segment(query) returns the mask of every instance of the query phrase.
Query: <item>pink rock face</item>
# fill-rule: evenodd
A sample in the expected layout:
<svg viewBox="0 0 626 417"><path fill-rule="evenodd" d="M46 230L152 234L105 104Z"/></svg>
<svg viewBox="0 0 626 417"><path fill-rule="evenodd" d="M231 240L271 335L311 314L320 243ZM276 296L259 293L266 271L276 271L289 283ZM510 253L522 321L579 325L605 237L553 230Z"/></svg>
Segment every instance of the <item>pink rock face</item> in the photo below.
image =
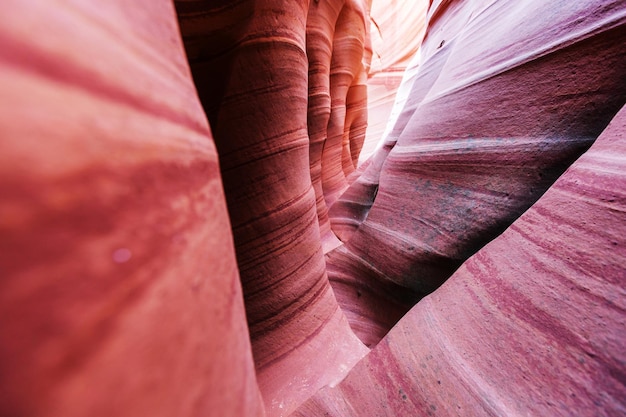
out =
<svg viewBox="0 0 626 417"><path fill-rule="evenodd" d="M321 238L326 251L339 245L337 239L330 229L327 206L322 185L322 156L327 136L327 129L330 118L331 108L330 81L330 70L333 52L333 39L338 17L345 4L344 1L327 1L323 2L311 2L307 19L306 39L308 64L308 109L307 118L310 147L309 152L311 180L315 191L318 222L320 227Z"/></svg>
<svg viewBox="0 0 626 417"><path fill-rule="evenodd" d="M406 105L410 95L411 86L417 74L419 57L416 53L424 35L426 15L428 1L404 0L395 0L390 3L386 2L374 2L370 13L373 26L371 32L372 54L372 64L368 74L367 89L368 125L367 132L359 159L364 162L376 151L376 156L367 162L361 164L357 172L347 175L347 179L351 186L332 206L329 211L329 217L333 233L342 241L346 242L363 221L372 205L377 191L381 166L401 131L400 124L395 129L395 135L391 135L392 129Z"/></svg>
<svg viewBox="0 0 626 417"><path fill-rule="evenodd" d="M230 8L205 3L177 1L182 34L200 97L209 118L217 146L233 232L259 386L269 415L287 415L322 386L337 382L368 351L353 333L337 303L327 278L316 211L315 193L311 181L307 124L307 97L309 89L305 40L308 2L242 1ZM337 26L342 28L344 35L334 39L350 54L343 58L334 53L331 68L360 68L363 54L363 30L352 36L353 20L357 17L363 28L364 9L354 1L343 6L321 5L320 13L337 14ZM330 93L345 98L353 77L348 78L345 92L335 93L342 79L338 74L336 82L331 72ZM332 149L338 152L341 171L342 136ZM319 62L330 57L320 52ZM334 107L326 112L333 116ZM323 149L329 146L326 140Z"/></svg>
<svg viewBox="0 0 626 417"><path fill-rule="evenodd" d="M2 1L0 13L9 18L0 26L0 297L0 416L220 416L265 415L253 364L237 266L215 148L187 66L173 7L169 1L99 2Z"/></svg>
<svg viewBox="0 0 626 417"><path fill-rule="evenodd" d="M624 297L626 226L626 107L617 116L588 152L575 163L536 204L501 235L471 258L437 291L423 300L406 315L362 362L356 366L339 386L322 390L296 412L294 416L407 416L422 415L467 416L489 415L610 416L622 415L626 407L624 364L626 360L625 342Z"/></svg>
<svg viewBox="0 0 626 417"><path fill-rule="evenodd" d="M535 201L580 153L591 144L623 103L626 96L624 43L626 39L622 17L623 9L619 2L580 2L568 5L538 2L521 6L513 2L470 2L434 3L430 10L428 29L421 50L422 60L407 103L387 141L388 146L382 149L367 169L364 180L355 182L356 189L346 193L351 203L332 211L333 224L349 225L340 231L347 243L329 254L328 273L339 301L360 338L369 345L376 343L413 302L437 288L464 260L496 236ZM372 208L367 211L373 192L377 192ZM553 16L548 27L544 24L546 15ZM354 219L365 219L357 228Z"/></svg>
<svg viewBox="0 0 626 417"><path fill-rule="evenodd" d="M350 136L355 137L356 149L360 150L363 141L367 115L363 114L365 109L362 103L367 100L365 86L366 78L362 61L364 52L366 10L357 1L348 1L338 17L333 40L333 57L330 70L330 87L331 111L326 133L327 135L322 154L322 182L325 199L327 206L332 206L339 196L344 192L348 185L345 173L349 175L354 168L352 165L350 145Z"/></svg>
<svg viewBox="0 0 626 417"><path fill-rule="evenodd" d="M429 4L429 0L391 0L386 2L380 1L373 1L370 13L372 24L371 28L372 60L367 82L368 96L368 126L363 150L359 157L362 162L366 161L381 145L382 140L388 135L389 130L402 107L402 101L406 99L406 94L397 94L400 84L406 76L406 69L411 66L422 40L426 26L426 15ZM406 93L410 90L405 86L400 90Z"/></svg>
<svg viewBox="0 0 626 417"><path fill-rule="evenodd" d="M369 31L371 0L295 0L86 2L78 0L5 0L0 7L5 20L0 30L0 416L306 416L525 415L621 415L626 411L624 290L626 185L625 109L606 127L626 101L625 8L618 0L569 2L472 0L432 2L427 19L402 22L418 33L427 20L426 38L416 58L408 55L422 38L388 48L398 65L409 65L379 151L357 168L368 116L366 83L371 66L383 72L374 52L377 39ZM589 152L570 166L603 132Z"/></svg>
<svg viewBox="0 0 626 417"><path fill-rule="evenodd" d="M328 209L348 185L346 177L354 171L364 141L367 124L367 95L366 84L371 52L369 44L368 19L369 5L361 1L339 1L310 2L306 32L307 54L309 66L308 115L307 119L310 142L310 164L311 178L316 197L317 212L324 253L341 244L329 228Z"/></svg>

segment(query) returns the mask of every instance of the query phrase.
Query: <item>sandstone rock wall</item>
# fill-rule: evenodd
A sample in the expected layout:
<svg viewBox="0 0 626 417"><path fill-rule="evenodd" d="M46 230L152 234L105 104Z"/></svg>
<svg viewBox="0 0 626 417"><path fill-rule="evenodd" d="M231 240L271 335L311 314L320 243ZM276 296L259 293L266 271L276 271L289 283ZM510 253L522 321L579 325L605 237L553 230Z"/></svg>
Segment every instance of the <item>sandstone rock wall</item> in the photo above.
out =
<svg viewBox="0 0 626 417"><path fill-rule="evenodd" d="M215 137L233 232L259 386L270 415L285 415L324 385L338 381L368 350L355 336L336 301L326 274L323 248L338 246L326 217L326 209L347 186L346 175L352 172L363 140L366 121L365 83L368 60L366 49L366 24L369 5L355 0L322 2L256 0L227 5L211 2L176 2L182 34L196 85Z"/></svg>
<svg viewBox="0 0 626 417"><path fill-rule="evenodd" d="M178 29L173 5L167 1L62 2L9 0L1 3L0 52L0 416L32 416L252 416L265 414L257 384L232 236L215 146L191 77Z"/></svg>
<svg viewBox="0 0 626 417"><path fill-rule="evenodd" d="M408 67L411 67L426 29L426 15L429 4L428 0L391 0L386 2L380 1L373 1L370 13L371 21L372 64L368 76L368 127L364 146L360 156L360 161L365 162L381 145L403 104L403 100L410 89L400 86Z"/></svg>
<svg viewBox="0 0 626 417"><path fill-rule="evenodd" d="M624 300L625 113L615 116L626 100L626 10L620 1L545 2L496 0L430 1L424 42L416 58L402 44L389 49L401 65L411 62L380 149L360 167L356 167L367 124L367 74L378 70L369 13L380 9L363 0L154 0L150 1L6 0L0 6L4 19L0 30L0 416L114 416L461 415L619 415L624 413Z"/></svg>
<svg viewBox="0 0 626 417"><path fill-rule="evenodd" d="M404 109L380 151L331 212L331 221L345 244L329 254L328 271L337 296L356 332L368 344L374 344L415 301L436 289L472 254L498 235L537 200L555 180L593 142L624 103L626 95L624 8L621 2L589 1L572 4L536 2L467 1L463 2L435 2L430 6L428 27L420 52L421 61Z"/></svg>
<svg viewBox="0 0 626 417"><path fill-rule="evenodd" d="M624 277L625 253L624 214L626 210L626 111L624 107L593 146L547 191L545 195L502 234L462 265L442 287L416 305L337 387L323 389L295 412L294 416L412 416L416 415L483 416L547 415L552 416L619 416L626 410L624 378Z"/></svg>

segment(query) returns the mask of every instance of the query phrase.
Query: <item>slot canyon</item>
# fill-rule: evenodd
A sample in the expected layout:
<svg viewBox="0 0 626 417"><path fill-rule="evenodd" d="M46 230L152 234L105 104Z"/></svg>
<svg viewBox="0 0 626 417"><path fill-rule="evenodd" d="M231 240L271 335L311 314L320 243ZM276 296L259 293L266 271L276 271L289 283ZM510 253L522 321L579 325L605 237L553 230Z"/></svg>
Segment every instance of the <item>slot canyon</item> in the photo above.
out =
<svg viewBox="0 0 626 417"><path fill-rule="evenodd" d="M0 417L250 417L563 416L610 417L626 416L626 7L625 0L2 0L0 32Z"/></svg>

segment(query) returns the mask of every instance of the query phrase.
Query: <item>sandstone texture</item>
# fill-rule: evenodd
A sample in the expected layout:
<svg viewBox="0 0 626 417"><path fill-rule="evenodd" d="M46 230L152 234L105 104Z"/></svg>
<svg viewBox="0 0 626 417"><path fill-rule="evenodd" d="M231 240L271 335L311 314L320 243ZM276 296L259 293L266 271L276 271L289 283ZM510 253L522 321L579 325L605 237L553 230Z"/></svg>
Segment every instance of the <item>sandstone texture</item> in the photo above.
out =
<svg viewBox="0 0 626 417"><path fill-rule="evenodd" d="M389 1L373 1L370 12L372 59L367 81L368 95L368 126L364 145L359 158L361 163L366 161L377 149L382 143L382 138L386 137L396 117L403 106L403 101L410 89L400 86L403 80L409 76L406 71L415 59L426 28L426 18L429 0L391 0Z"/></svg>
<svg viewBox="0 0 626 417"><path fill-rule="evenodd" d="M324 389L297 410L295 416L413 416L417 415L488 416L542 415L549 416L619 416L626 411L624 379L624 332L626 241L624 217L626 209L626 111L625 107L615 118L593 146L547 191L545 195L502 234L463 264L446 283L411 309L367 357L356 366L338 387Z"/></svg>
<svg viewBox="0 0 626 417"><path fill-rule="evenodd" d="M420 52L419 66L404 108L383 146L340 203L331 210L331 223L337 226L338 236L347 243L329 254L328 273L338 299L358 335L369 345L376 343L410 305L442 284L466 259L499 234L536 201L558 177L593 142L624 103L626 96L626 64L623 2L590 1L567 4L563 2L532 2L521 5L514 2L492 1L442 2L431 3L426 34Z"/></svg>
<svg viewBox="0 0 626 417"><path fill-rule="evenodd" d="M177 27L174 6L168 1L61 2L10 0L0 4L1 15L7 17L0 27L0 413L4 416L239 416L265 415L256 379L235 253L215 147L190 74Z"/></svg>
<svg viewBox="0 0 626 417"><path fill-rule="evenodd" d="M182 35L200 98L206 111L216 143L235 245L259 387L270 415L286 415L322 386L339 381L353 365L367 353L367 349L353 333L333 294L326 272L317 213L327 197L323 179L345 180L342 165L343 135L347 95L357 71L361 70L365 35L364 22L366 9L357 2L320 3L301 1L248 1L224 4L217 2L176 2ZM322 120L328 127L328 139L322 143L309 142L307 115L312 105L308 101L309 90L318 88L309 84L309 59L326 66L316 79L325 80L331 100L323 104L323 111L335 121L338 132L331 138L329 118ZM312 186L309 149L317 149L323 175L316 178L317 187ZM324 29L321 39L306 36L324 18L337 21ZM321 54L328 41L340 44L346 56ZM320 56L305 51L319 44ZM325 161L335 161L337 165L324 169ZM307 16L316 21L307 25Z"/></svg>
<svg viewBox="0 0 626 417"><path fill-rule="evenodd" d="M484 0L151 0L98 2L82 0L5 0L0 5L4 20L0 27L0 417L382 416L617 416L626 414L626 35L626 7L621 0L542 1Z"/></svg>

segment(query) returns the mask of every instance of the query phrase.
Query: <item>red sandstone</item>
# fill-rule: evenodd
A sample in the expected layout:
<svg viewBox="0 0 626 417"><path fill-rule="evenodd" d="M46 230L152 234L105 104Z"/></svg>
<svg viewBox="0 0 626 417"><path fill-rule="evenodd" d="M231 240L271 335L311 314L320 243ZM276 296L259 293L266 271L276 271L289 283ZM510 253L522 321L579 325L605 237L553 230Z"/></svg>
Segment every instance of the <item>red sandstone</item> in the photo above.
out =
<svg viewBox="0 0 626 417"><path fill-rule="evenodd" d="M615 416L626 413L625 235L626 176L626 96L626 9L620 0L577 1L439 0L419 2L394 0L383 6L367 0L111 1L102 3L74 0L5 0L0 6L4 18L0 31L0 416L416 416L548 415ZM368 124L382 107L391 116L383 132L381 120L369 134L381 139L370 159L358 166ZM387 99L399 84L393 111Z"/></svg>

